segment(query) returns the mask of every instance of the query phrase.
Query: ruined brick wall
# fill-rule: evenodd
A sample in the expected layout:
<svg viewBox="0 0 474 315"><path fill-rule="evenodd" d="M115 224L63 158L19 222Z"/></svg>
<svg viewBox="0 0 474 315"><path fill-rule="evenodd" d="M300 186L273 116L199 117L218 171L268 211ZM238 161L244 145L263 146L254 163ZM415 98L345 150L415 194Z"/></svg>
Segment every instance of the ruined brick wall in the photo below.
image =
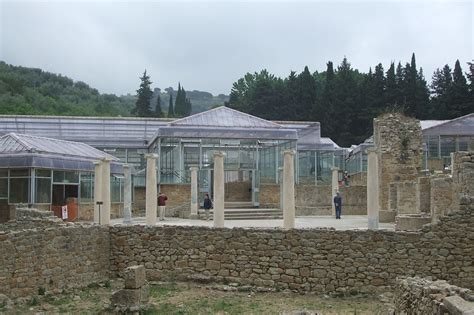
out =
<svg viewBox="0 0 474 315"><path fill-rule="evenodd" d="M361 172L354 174L350 175L349 182L351 187L352 186L366 186L367 184L367 173L365 172Z"/></svg>
<svg viewBox="0 0 474 315"><path fill-rule="evenodd" d="M359 231L338 231L331 229L278 230L274 229L214 229L203 227L176 227L116 226L110 228L111 256L111 270L119 275L125 267L137 264L145 265L148 277L152 279L175 278L180 281L203 277L220 282L234 282L251 285L294 289L303 291L324 292L368 291L393 284L397 276L430 276L434 279L446 279L455 285L473 288L474 281L474 210L470 209L443 217L438 224L424 227L421 232Z"/></svg>
<svg viewBox="0 0 474 315"><path fill-rule="evenodd" d="M416 188L416 206L417 212L422 213L430 213L431 205L431 191L430 178L428 177L419 177L418 180Z"/></svg>
<svg viewBox="0 0 474 315"><path fill-rule="evenodd" d="M63 289L86 286L91 283L107 279L109 266L109 235L107 227L73 224L60 224L45 226L33 220L34 228L26 230L23 229L30 226L24 222L20 225L22 229L18 230L12 229L5 231L0 223L0 276L0 294L4 294L12 298L25 297L38 294L40 288L58 293Z"/></svg>
<svg viewBox="0 0 474 315"><path fill-rule="evenodd" d="M263 207L272 207L278 208L280 205L280 185L278 184L261 184L260 191L260 205Z"/></svg>
<svg viewBox="0 0 474 315"><path fill-rule="evenodd" d="M474 309L474 294L471 290L452 285L443 280L433 281L427 279L416 277L400 277L396 282L394 289L394 301L396 314L417 314L421 315L444 314L465 314L461 311L467 306Z"/></svg>
<svg viewBox="0 0 474 315"><path fill-rule="evenodd" d="M406 181L400 182L395 183L396 187L396 210L398 214L412 214L417 213L416 202L417 204L417 197L416 190L417 182L413 181Z"/></svg>
<svg viewBox="0 0 474 315"><path fill-rule="evenodd" d="M377 150L379 165L379 197L380 209L383 211L389 210L389 188L391 182L412 181L416 182L418 175L422 168L422 162L423 152L421 127L418 120L396 113L386 114L374 119L374 140ZM412 194L416 194L415 190Z"/></svg>

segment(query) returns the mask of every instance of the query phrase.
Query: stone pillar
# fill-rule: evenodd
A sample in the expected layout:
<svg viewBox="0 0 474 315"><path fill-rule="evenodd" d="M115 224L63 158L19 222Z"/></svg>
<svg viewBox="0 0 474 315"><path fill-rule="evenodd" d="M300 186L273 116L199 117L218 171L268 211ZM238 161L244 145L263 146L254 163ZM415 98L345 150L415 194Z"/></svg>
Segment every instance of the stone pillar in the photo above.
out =
<svg viewBox="0 0 474 315"><path fill-rule="evenodd" d="M95 161L93 162L94 166L94 219L94 223L100 223L100 216L102 211L102 205L98 206L97 202L103 202L102 195L102 186L101 182L102 176L102 162L100 161Z"/></svg>
<svg viewBox="0 0 474 315"><path fill-rule="evenodd" d="M338 178L339 168L335 167L331 168L332 173L331 192L331 198L332 212L332 216L336 217L335 216L336 214L333 199L336 194L337 191L339 191L339 183Z"/></svg>
<svg viewBox="0 0 474 315"><path fill-rule="evenodd" d="M132 191L132 182L131 169L129 165L124 163L123 167L124 173L124 211L123 216L124 214L123 223L126 224L131 224L132 222L132 211L131 207Z"/></svg>
<svg viewBox="0 0 474 315"><path fill-rule="evenodd" d="M110 175L110 159L105 157L102 161L102 180L101 178L103 204L101 207L101 225L110 225L111 198Z"/></svg>
<svg viewBox="0 0 474 315"><path fill-rule="evenodd" d="M214 154L214 194L213 198L214 214L214 227L219 228L224 228L224 197L225 193L224 186L224 152L215 151Z"/></svg>
<svg viewBox="0 0 474 315"><path fill-rule="evenodd" d="M377 152L375 148L370 148L366 150L368 155L367 176L367 203L368 225L368 229L374 230L379 228L379 195L378 172L378 159Z"/></svg>
<svg viewBox="0 0 474 315"><path fill-rule="evenodd" d="M198 168L196 167L192 167L190 168L191 174L191 205L190 218L193 219L197 219L198 217Z"/></svg>
<svg viewBox="0 0 474 315"><path fill-rule="evenodd" d="M147 161L146 172L146 225L155 225L157 217L157 188L156 165L156 161L158 157L157 154L149 153L151 154L144 154Z"/></svg>
<svg viewBox="0 0 474 315"><path fill-rule="evenodd" d="M284 157L283 164L283 225L284 229L291 229L295 227L295 189L294 166L294 158L295 152L292 150L285 150L283 153Z"/></svg>

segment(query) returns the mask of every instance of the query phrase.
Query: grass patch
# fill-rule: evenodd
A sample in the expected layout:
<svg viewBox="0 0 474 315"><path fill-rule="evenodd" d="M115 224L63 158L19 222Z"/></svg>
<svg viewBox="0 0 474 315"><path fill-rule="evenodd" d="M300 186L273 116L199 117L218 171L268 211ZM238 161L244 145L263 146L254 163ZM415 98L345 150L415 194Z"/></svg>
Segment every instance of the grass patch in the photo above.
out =
<svg viewBox="0 0 474 315"><path fill-rule="evenodd" d="M51 301L50 304L57 306L66 305L71 303L72 301L73 300L69 297L62 297L62 298L55 300Z"/></svg>
<svg viewBox="0 0 474 315"><path fill-rule="evenodd" d="M168 296L173 293L181 291L180 290L180 289L176 283L168 283L170 284L155 285L151 286L150 289L150 297L155 298L159 298L163 297Z"/></svg>

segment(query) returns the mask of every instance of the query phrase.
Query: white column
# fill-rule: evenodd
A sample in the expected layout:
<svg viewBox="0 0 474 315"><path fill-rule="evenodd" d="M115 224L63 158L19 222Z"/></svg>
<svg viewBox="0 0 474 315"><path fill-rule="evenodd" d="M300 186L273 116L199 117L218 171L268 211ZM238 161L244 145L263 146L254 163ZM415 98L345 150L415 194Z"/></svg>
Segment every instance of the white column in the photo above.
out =
<svg viewBox="0 0 474 315"><path fill-rule="evenodd" d="M213 202L214 223L214 227L219 228L224 228L224 198L225 194L224 187L224 152L215 151L214 154L214 181L213 198L214 204Z"/></svg>
<svg viewBox="0 0 474 315"><path fill-rule="evenodd" d="M198 180L197 176L198 168L196 167L192 167L190 168L191 174L191 206L190 218L193 219L197 219L198 217Z"/></svg>
<svg viewBox="0 0 474 315"><path fill-rule="evenodd" d="M101 181L102 189L102 194L103 204L101 208L101 225L110 225L111 200L110 177L110 159L105 157L102 161L102 177Z"/></svg>
<svg viewBox="0 0 474 315"><path fill-rule="evenodd" d="M292 150L285 150L283 153L284 157L283 164L283 225L284 229L291 229L295 227L295 188L294 165L294 160L295 152Z"/></svg>
<svg viewBox="0 0 474 315"><path fill-rule="evenodd" d="M124 190L123 194L124 198L123 200L124 204L123 223L126 224L131 224L132 222L132 211L131 207L132 187L131 167L127 164L123 164L124 178Z"/></svg>
<svg viewBox="0 0 474 315"><path fill-rule="evenodd" d="M368 229L374 230L378 229L379 225L379 194L378 171L378 158L377 153L375 148L368 148L367 151L368 156L367 177L367 205L368 225Z"/></svg>
<svg viewBox="0 0 474 315"><path fill-rule="evenodd" d="M146 174L146 225L155 225L157 217L157 189L156 166L156 161L158 157L157 154L149 153L151 154L144 154L147 161Z"/></svg>
<svg viewBox="0 0 474 315"><path fill-rule="evenodd" d="M100 161L95 161L93 162L94 166L94 223L100 223L100 212L102 212L102 205L98 206L97 202L103 202L102 193L102 170L101 165L102 167L102 162Z"/></svg>
<svg viewBox="0 0 474 315"><path fill-rule="evenodd" d="M334 216L336 215L335 208L334 204L333 199L336 194L337 191L339 191L339 185L338 176L339 168L335 167L333 167L332 169L331 167L332 175L332 181L331 188L332 186L331 193L332 193L331 198L332 212L332 216Z"/></svg>

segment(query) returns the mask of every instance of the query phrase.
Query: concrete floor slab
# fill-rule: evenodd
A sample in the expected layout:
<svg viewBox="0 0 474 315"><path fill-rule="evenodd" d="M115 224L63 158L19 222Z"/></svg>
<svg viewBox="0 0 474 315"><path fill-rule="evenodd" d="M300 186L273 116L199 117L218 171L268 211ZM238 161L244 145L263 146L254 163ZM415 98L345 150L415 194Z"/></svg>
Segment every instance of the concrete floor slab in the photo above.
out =
<svg viewBox="0 0 474 315"><path fill-rule="evenodd" d="M337 230L350 230L359 229L363 230L367 229L368 216L362 215L352 215L350 216L343 216L342 219L338 220L331 216L314 216L296 217L295 224L295 228L334 228ZM225 228L243 227L272 228L283 227L283 219L269 219L267 220L227 220L223 223ZM202 226L213 227L213 220L208 221L196 219L185 219L172 217L168 217L165 221L157 221L156 225L197 226ZM394 230L394 223L379 223L379 229L390 230ZM133 217L133 224L145 225L145 217ZM123 224L123 218L110 220L112 225Z"/></svg>

